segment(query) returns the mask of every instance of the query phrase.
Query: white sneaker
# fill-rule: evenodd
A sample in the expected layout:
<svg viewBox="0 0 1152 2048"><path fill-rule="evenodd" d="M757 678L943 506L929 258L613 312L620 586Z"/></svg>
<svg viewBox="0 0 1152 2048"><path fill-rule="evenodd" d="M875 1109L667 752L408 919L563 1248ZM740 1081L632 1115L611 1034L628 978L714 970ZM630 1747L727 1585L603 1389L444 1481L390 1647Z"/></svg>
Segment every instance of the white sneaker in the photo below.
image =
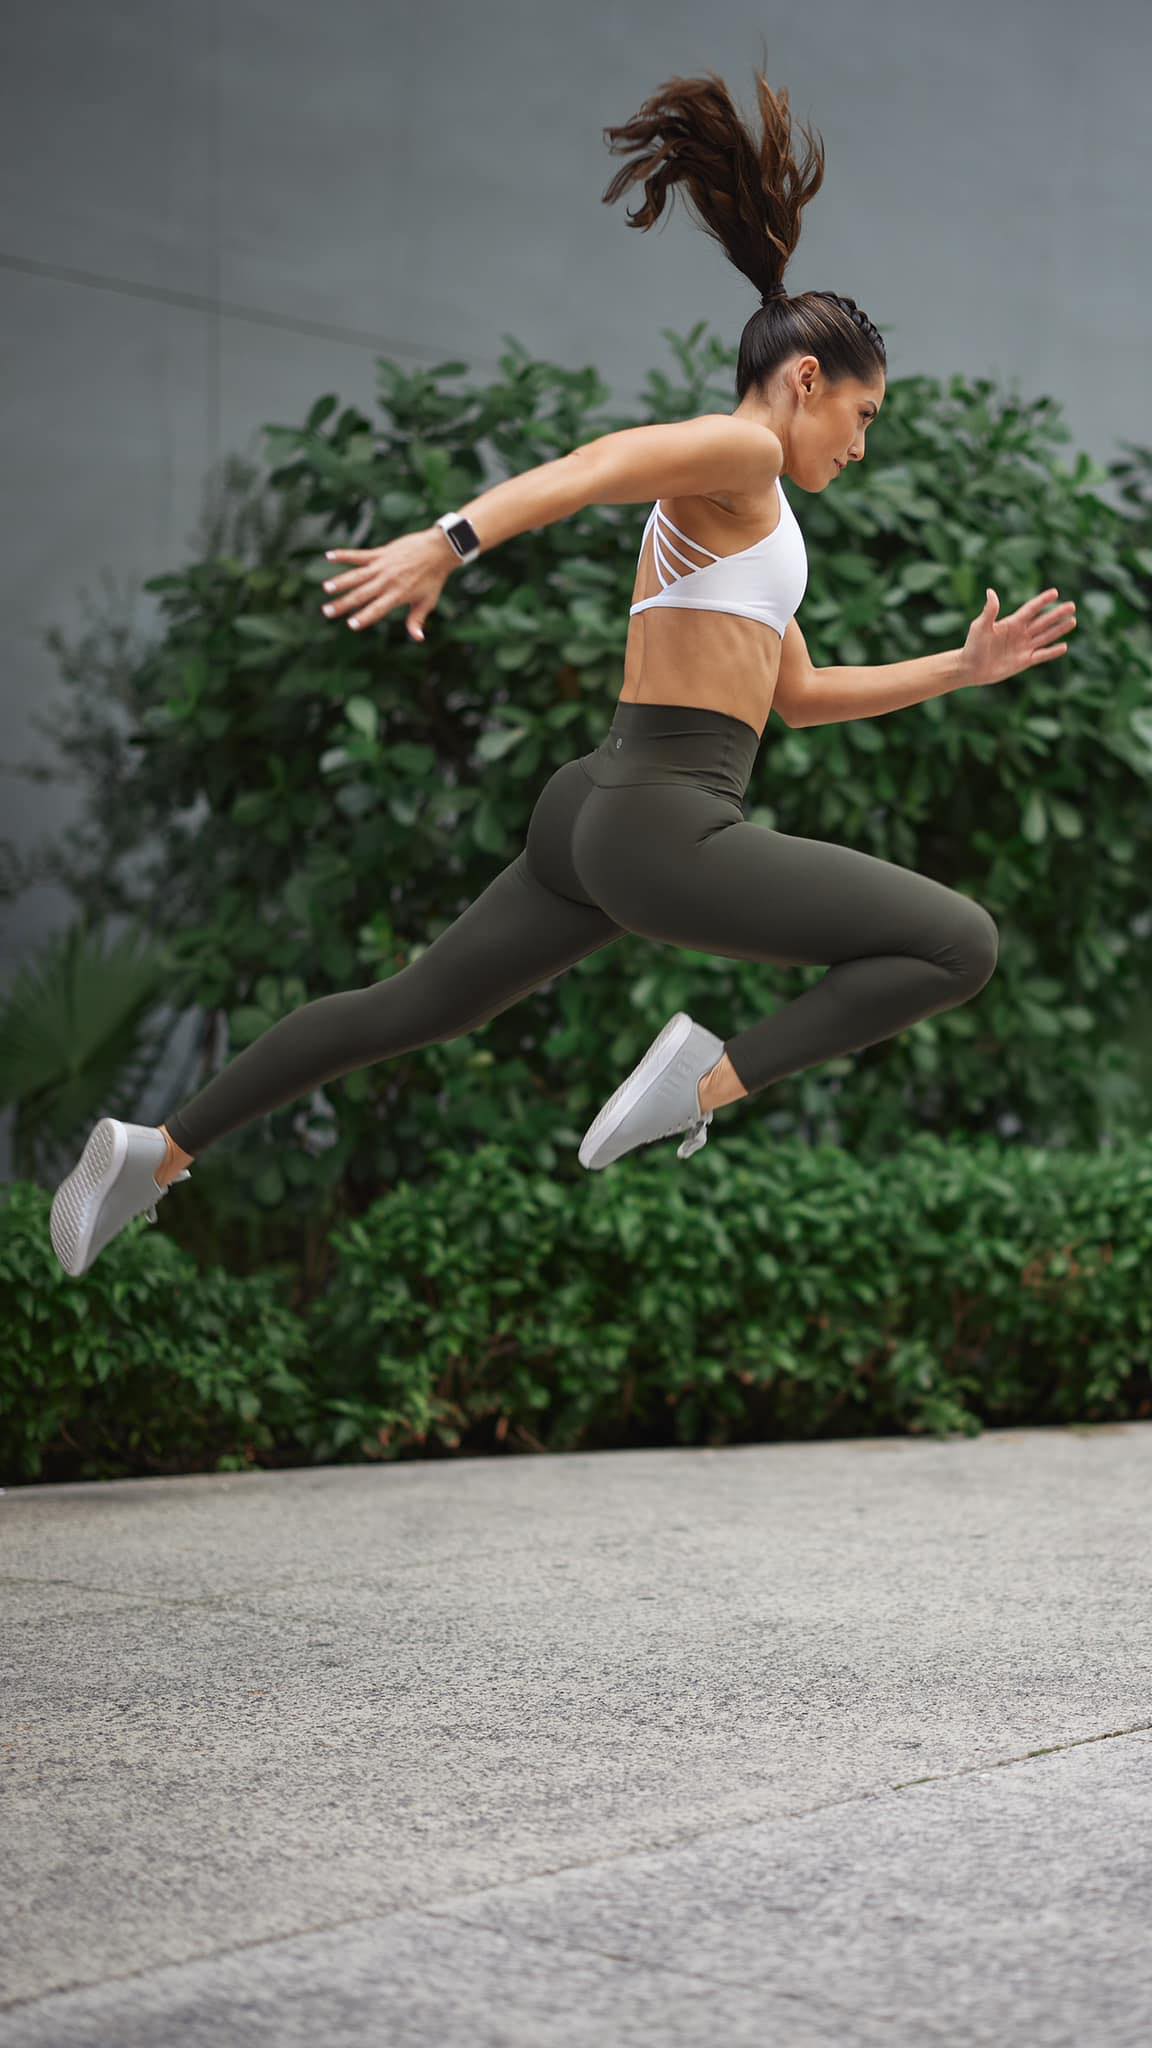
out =
<svg viewBox="0 0 1152 2048"><path fill-rule="evenodd" d="M713 1112L701 1109L698 1084L717 1063L724 1051L724 1042L684 1013L674 1014L637 1066L604 1105L586 1132L579 1149L580 1164L591 1170L601 1169L635 1147L687 1130L689 1134L677 1149L677 1158L686 1159L705 1144Z"/></svg>
<svg viewBox="0 0 1152 2048"><path fill-rule="evenodd" d="M135 1217L146 1212L153 1223L157 1221L157 1204L169 1191L153 1177L168 1154L164 1137L157 1129L104 1117L95 1126L77 1164L57 1189L51 1208L50 1231L53 1248L65 1271L74 1278L84 1274L109 1241ZM174 1179L179 1182L190 1178L190 1169L183 1169Z"/></svg>

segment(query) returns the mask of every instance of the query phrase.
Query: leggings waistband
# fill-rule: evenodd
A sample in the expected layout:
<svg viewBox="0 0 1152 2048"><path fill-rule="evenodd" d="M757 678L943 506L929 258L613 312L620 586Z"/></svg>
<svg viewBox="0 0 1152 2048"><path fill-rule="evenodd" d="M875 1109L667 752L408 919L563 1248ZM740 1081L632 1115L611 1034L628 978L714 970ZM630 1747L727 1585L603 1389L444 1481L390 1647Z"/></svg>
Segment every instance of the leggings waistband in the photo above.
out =
<svg viewBox="0 0 1152 2048"><path fill-rule="evenodd" d="M702 707L618 702L609 732L594 752L582 758L590 778L602 788L642 783L681 782L708 789L738 802L744 797L759 746L759 735L745 720Z"/></svg>

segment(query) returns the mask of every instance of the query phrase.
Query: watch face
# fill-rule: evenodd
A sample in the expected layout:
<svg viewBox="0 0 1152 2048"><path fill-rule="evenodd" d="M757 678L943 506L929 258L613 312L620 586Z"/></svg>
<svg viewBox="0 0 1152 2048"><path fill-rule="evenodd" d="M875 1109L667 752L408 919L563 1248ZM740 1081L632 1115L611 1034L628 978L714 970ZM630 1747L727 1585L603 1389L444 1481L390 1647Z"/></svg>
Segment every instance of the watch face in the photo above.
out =
<svg viewBox="0 0 1152 2048"><path fill-rule="evenodd" d="M459 554L467 553L478 546L478 538L470 522L466 519L459 519L449 530L449 538Z"/></svg>

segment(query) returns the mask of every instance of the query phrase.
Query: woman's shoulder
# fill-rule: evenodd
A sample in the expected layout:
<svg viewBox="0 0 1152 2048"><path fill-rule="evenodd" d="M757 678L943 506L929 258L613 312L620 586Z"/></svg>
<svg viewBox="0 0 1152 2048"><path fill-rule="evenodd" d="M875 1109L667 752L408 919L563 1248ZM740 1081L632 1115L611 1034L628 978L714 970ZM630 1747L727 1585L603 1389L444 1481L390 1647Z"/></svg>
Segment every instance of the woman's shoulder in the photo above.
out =
<svg viewBox="0 0 1152 2048"><path fill-rule="evenodd" d="M753 493L739 493L726 490L675 498L663 497L659 502L661 513L706 548L725 554L752 543L774 530L781 516L780 495L774 482L768 489Z"/></svg>

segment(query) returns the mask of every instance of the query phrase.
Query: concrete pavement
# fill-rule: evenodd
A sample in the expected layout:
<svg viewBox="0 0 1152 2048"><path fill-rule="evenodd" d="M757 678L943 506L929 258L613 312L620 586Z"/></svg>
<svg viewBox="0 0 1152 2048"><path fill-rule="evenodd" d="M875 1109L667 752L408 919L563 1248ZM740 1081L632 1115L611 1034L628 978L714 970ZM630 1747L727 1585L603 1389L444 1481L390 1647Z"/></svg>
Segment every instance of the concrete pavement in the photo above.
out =
<svg viewBox="0 0 1152 2048"><path fill-rule="evenodd" d="M0 2039L3 2048L279 2048L305 2042L327 2048L679 2048L929 2048L1134 2048L1152 2038L1152 1543L1152 1424L1069 1431L1011 1431L943 1443L902 1440L480 1460L11 1490L0 1499L2 1833Z"/></svg>

